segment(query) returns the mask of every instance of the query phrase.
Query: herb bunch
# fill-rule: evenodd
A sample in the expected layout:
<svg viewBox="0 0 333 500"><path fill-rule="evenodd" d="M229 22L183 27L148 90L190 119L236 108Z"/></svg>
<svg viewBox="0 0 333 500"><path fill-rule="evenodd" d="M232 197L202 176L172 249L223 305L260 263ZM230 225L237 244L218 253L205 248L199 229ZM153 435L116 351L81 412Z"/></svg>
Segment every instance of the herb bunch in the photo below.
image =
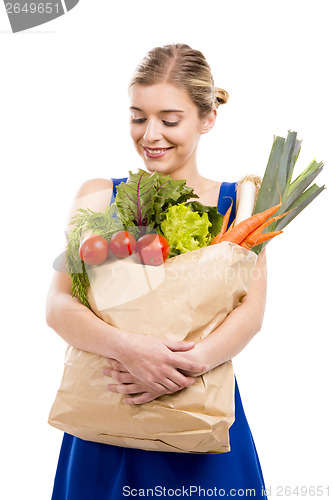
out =
<svg viewBox="0 0 333 500"><path fill-rule="evenodd" d="M67 270L70 275L72 282L72 296L78 298L85 305L90 308L87 298L87 290L89 283L87 269L89 266L82 261L80 257L79 250L81 242L84 236L84 233L90 231L104 238L109 241L113 234L123 228L122 223L117 216L117 208L115 202L103 212L95 212L89 209L78 208L76 215L72 217L70 225L74 227L68 231L67 236L66 258ZM135 228L131 231L135 236ZM134 226L130 222L129 226Z"/></svg>

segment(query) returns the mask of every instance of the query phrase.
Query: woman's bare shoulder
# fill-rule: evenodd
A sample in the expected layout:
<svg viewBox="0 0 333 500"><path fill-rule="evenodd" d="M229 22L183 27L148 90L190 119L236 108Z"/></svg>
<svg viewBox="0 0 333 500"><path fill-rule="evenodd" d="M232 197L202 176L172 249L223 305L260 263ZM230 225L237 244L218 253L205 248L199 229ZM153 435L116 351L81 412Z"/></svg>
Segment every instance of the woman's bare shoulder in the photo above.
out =
<svg viewBox="0 0 333 500"><path fill-rule="evenodd" d="M111 179L99 178L94 178L86 181L82 183L78 190L77 195L77 197L90 195L90 194L106 190L112 190L113 188L113 182Z"/></svg>
<svg viewBox="0 0 333 500"><path fill-rule="evenodd" d="M111 179L95 178L86 181L82 183L77 192L75 197L71 211L73 215L78 208L82 208L89 209L93 211L104 211L110 203L112 195L113 189L113 183Z"/></svg>

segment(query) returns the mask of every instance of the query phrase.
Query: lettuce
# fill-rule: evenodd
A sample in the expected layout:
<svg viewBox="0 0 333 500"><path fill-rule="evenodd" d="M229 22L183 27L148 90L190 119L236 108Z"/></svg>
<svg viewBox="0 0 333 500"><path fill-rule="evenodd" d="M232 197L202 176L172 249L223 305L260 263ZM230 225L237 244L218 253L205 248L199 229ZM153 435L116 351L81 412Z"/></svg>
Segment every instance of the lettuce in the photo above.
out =
<svg viewBox="0 0 333 500"><path fill-rule="evenodd" d="M170 256L176 255L197 249L208 245L211 239L211 235L209 229L212 225L206 211L201 215L197 212L192 211L184 202L170 207L165 211L165 219L161 222L160 227L161 233L168 240L170 247Z"/></svg>

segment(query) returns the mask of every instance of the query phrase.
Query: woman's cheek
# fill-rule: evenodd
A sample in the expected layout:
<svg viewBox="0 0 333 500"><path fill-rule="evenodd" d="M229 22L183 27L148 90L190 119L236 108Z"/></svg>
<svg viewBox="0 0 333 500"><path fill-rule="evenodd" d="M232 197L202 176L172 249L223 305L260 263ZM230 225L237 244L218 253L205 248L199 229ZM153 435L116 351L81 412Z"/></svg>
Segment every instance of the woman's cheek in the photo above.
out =
<svg viewBox="0 0 333 500"><path fill-rule="evenodd" d="M133 141L134 146L138 153L141 154L141 149L138 143L141 137L141 136L132 126L130 130L130 135Z"/></svg>
<svg viewBox="0 0 333 500"><path fill-rule="evenodd" d="M138 134L134 127L132 125L130 128L130 135L133 141L136 143L138 138Z"/></svg>

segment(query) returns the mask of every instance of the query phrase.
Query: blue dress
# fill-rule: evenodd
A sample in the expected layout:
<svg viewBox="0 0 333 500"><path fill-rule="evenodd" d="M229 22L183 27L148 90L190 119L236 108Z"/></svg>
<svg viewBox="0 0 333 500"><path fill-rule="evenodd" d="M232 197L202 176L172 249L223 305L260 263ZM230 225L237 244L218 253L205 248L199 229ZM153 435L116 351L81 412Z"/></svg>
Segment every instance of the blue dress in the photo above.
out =
<svg viewBox="0 0 333 500"><path fill-rule="evenodd" d="M223 497L242 498L249 496L267 500L261 468L254 442L243 408L236 380L235 389L235 421L230 429L230 452L217 454L206 454L153 451L122 447L86 441L65 433L63 439L54 484L52 500L119 500L126 497L172 497L197 499L205 497ZM219 212L224 214L230 205L230 197L236 202L235 183L221 183L218 205ZM114 184L112 202L116 193L115 186L127 178L113 179ZM233 212L231 221L235 216Z"/></svg>

